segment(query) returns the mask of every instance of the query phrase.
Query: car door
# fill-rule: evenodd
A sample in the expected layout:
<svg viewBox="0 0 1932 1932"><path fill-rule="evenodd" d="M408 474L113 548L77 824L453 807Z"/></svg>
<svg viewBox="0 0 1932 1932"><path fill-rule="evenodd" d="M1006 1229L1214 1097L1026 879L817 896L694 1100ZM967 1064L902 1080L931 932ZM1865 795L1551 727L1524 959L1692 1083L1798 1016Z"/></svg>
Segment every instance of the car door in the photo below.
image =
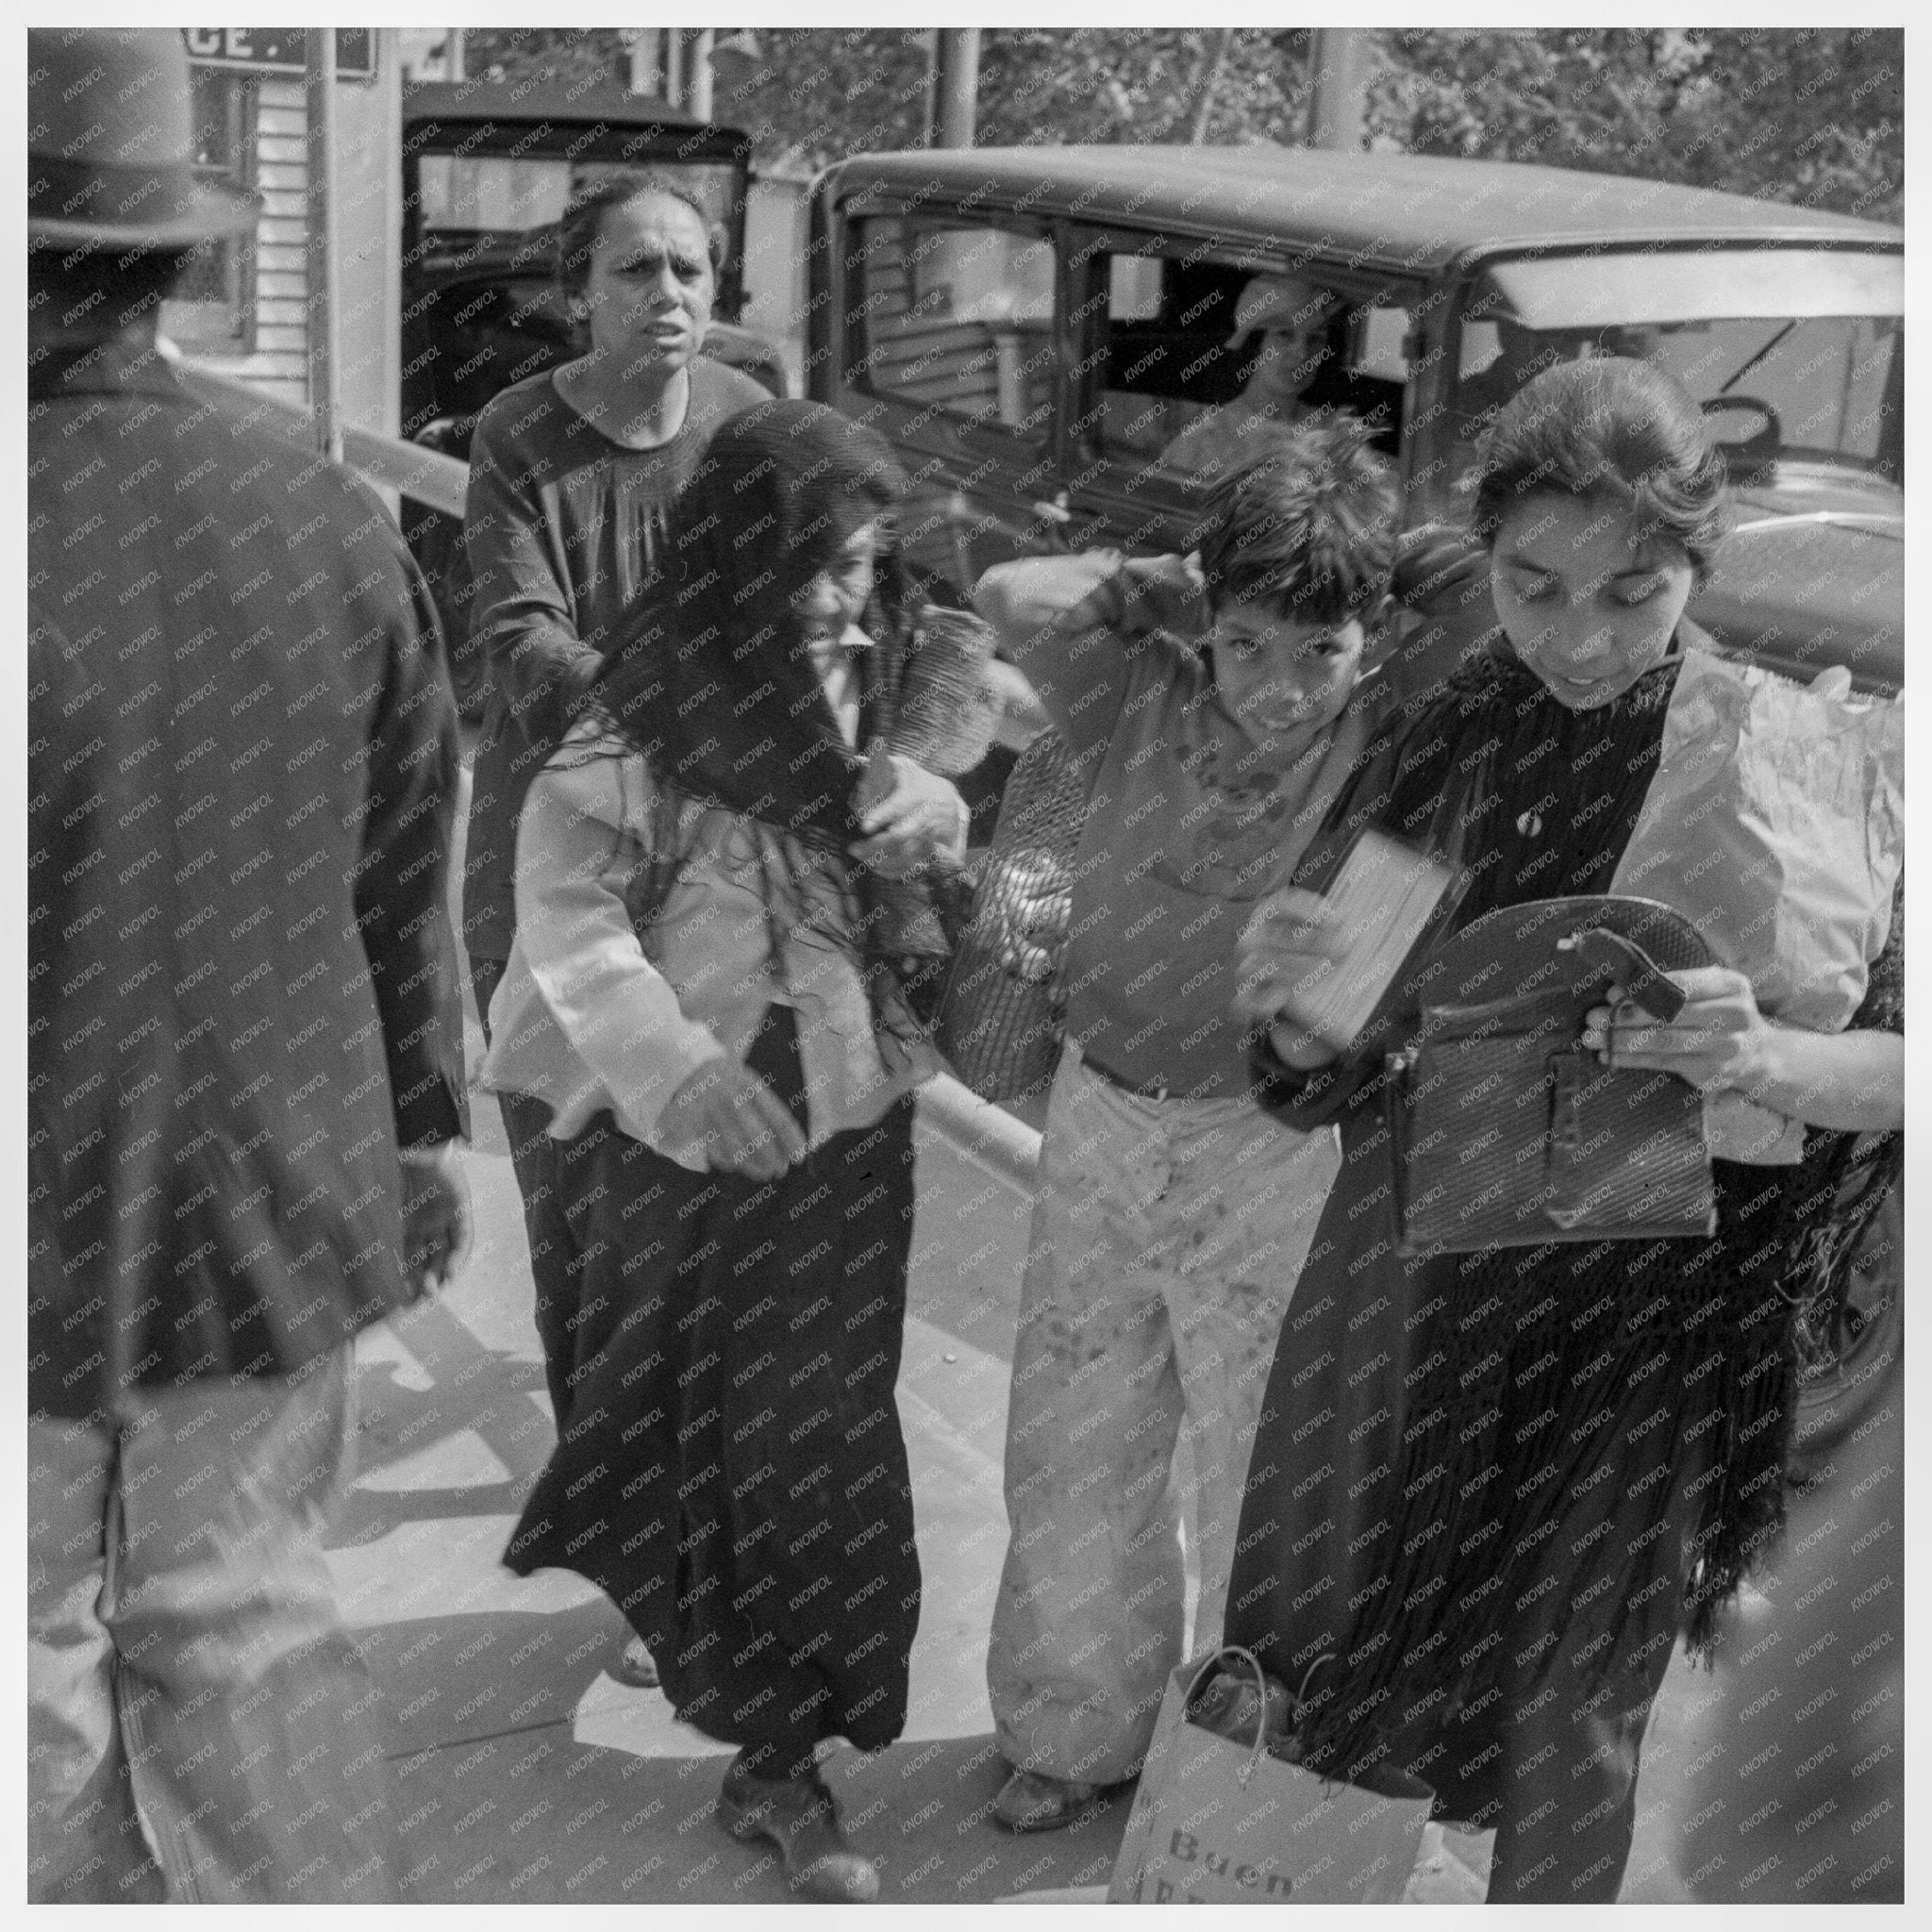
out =
<svg viewBox="0 0 1932 1932"><path fill-rule="evenodd" d="M824 340L835 361L830 384L815 380L813 390L876 428L895 446L912 477L913 493L900 523L906 551L914 567L962 601L978 575L992 564L1039 548L1052 534L1056 380L1059 364L1060 281L1050 225L992 210L874 204L847 214L827 291L839 310Z"/></svg>

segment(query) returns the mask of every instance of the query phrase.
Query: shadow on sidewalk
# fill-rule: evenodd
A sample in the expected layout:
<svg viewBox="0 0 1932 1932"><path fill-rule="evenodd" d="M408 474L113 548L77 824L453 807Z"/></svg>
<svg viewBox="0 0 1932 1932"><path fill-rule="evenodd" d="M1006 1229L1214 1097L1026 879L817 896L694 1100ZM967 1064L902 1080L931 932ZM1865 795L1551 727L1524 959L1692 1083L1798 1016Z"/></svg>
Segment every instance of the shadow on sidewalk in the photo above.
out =
<svg viewBox="0 0 1932 1932"><path fill-rule="evenodd" d="M420 1902L652 1902L774 1904L790 1897L774 1846L735 1842L714 1820L712 1807L729 1747L696 1756L645 1756L578 1740L561 1722L545 1728L428 1750L400 1758L407 1895ZM1110 1870L1128 1808L1127 1791L1076 1828L1019 1838L991 1821L991 1806L1005 1771L988 1736L900 1744L870 1758L838 1746L824 1764L851 1838L882 1869L881 1903L986 1902L1022 1890L1102 1885ZM641 1701L658 1692L623 1692Z"/></svg>

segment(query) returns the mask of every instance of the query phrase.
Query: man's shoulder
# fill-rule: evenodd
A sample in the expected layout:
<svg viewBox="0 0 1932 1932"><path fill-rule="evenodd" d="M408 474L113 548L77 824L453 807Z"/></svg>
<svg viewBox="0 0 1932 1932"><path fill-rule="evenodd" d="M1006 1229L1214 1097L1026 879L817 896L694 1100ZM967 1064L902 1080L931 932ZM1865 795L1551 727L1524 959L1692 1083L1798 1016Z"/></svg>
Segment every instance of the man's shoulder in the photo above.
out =
<svg viewBox="0 0 1932 1932"><path fill-rule="evenodd" d="M108 444L124 474L112 504L124 519L155 508L154 485L138 489L154 473L169 480L158 509L161 526L191 525L211 514L231 530L238 550L260 543L266 533L307 539L332 525L345 551L358 551L358 538L398 548L392 522L379 495L353 473L315 449L308 423L271 397L250 398L189 368L149 372L142 383L111 395L112 411L89 415L70 441L90 470L97 468ZM102 397L76 397L68 402L98 406Z"/></svg>
<svg viewBox="0 0 1932 1932"><path fill-rule="evenodd" d="M198 381L190 371L179 385L186 414L165 432L177 448L201 447L216 462L207 480L220 483L225 503L299 508L304 519L323 513L364 524L378 513L386 526L390 520L378 495L351 471L322 455L313 445L311 425L268 399L257 403ZM181 464L184 479L206 457Z"/></svg>
<svg viewBox="0 0 1932 1932"><path fill-rule="evenodd" d="M191 366L174 370L174 418L162 432L175 441L198 436L214 440L245 468L266 458L273 463L295 469L321 471L327 464L314 445L312 425L288 405L266 394L250 398L226 382L210 380Z"/></svg>

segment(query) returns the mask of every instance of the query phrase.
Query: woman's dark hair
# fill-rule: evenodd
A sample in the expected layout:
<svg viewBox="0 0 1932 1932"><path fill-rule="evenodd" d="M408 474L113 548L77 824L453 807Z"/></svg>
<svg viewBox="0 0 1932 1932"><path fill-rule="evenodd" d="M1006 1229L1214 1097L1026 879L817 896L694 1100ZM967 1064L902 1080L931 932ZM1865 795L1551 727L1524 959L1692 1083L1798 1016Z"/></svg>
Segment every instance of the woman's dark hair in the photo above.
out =
<svg viewBox="0 0 1932 1932"><path fill-rule="evenodd" d="M676 627L793 657L803 634L791 599L836 563L847 541L867 525L884 521L874 608L863 621L869 630L895 631L907 613L905 568L889 521L909 486L892 447L874 430L819 403L776 400L754 406L724 423L673 508L669 536L674 600L681 611Z"/></svg>
<svg viewBox="0 0 1932 1932"><path fill-rule="evenodd" d="M662 731L665 706L690 702L691 719L703 711L706 737L745 737L747 753L767 732L774 698L789 721L772 728L795 755L821 739L841 759L847 756L807 656L803 625L791 601L813 578L836 564L846 542L860 527L889 519L906 494L908 480L890 444L877 432L821 404L777 400L754 406L724 423L671 509L665 580L628 627L598 686L597 703L622 736L641 746ZM874 643L903 646L912 612L905 569L888 522L878 558L874 599L862 623ZM746 765L743 783L752 796L769 781L768 760Z"/></svg>
<svg viewBox="0 0 1932 1932"><path fill-rule="evenodd" d="M1378 601L1388 587L1395 553L1401 502L1389 466L1370 446L1368 429L1349 416L1319 416L1293 427L1256 431L1256 450L1216 484L1208 500L1208 522L1200 545L1201 564L1212 604L1252 599L1276 605L1291 619L1336 625L1362 613Z"/></svg>
<svg viewBox="0 0 1932 1932"><path fill-rule="evenodd" d="M1729 527L1731 510L1724 467L1698 405L1675 379L1644 360L1609 357L1560 364L1530 379L1503 408L1481 441L1474 527L1484 543L1492 543L1504 514L1540 491L1616 502L1635 510L1642 533L1666 535L1683 547L1701 585Z"/></svg>
<svg viewBox="0 0 1932 1932"><path fill-rule="evenodd" d="M727 243L726 229L713 219L687 185L665 173L648 170L621 170L598 177L571 196L559 223L559 249L557 282L568 297L581 296L588 285L591 258L607 211L645 195L662 195L692 209L705 232L709 261L714 274L723 268Z"/></svg>
<svg viewBox="0 0 1932 1932"><path fill-rule="evenodd" d="M842 738L791 598L837 559L850 536L895 509L908 486L889 444L875 432L819 404L773 400L726 420L673 507L666 587L632 621L589 701L613 750L641 752L656 784L650 898L658 905L694 855L693 831L679 795L752 819L787 835L782 851L759 845L769 954L775 965L803 935L860 962L876 1029L908 1041L919 1033L893 969L929 900L916 880L895 886L855 872L846 855L858 828L853 796L865 758ZM890 541L880 555L879 591L866 620L871 657L904 664L910 624L901 566Z"/></svg>

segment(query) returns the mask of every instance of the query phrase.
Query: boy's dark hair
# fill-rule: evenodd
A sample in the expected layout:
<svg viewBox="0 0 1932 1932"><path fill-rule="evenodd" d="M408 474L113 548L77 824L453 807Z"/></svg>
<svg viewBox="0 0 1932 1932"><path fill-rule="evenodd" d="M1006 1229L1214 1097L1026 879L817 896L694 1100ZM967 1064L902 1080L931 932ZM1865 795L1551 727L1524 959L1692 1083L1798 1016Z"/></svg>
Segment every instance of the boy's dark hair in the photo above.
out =
<svg viewBox="0 0 1932 1932"><path fill-rule="evenodd" d="M1698 404L1672 376L1645 361L1625 358L1597 358L1558 365L1534 377L1506 404L1482 440L1474 508L1474 534L1490 544L1505 513L1526 496L1541 491L1621 503L1635 510L1642 527L1680 543L1702 585L1730 525L1726 471Z"/></svg>
<svg viewBox="0 0 1932 1932"><path fill-rule="evenodd" d="M727 243L727 230L710 215L687 185L663 171L626 168L600 176L572 195L559 223L559 247L557 280L566 296L580 296L588 286L591 258L607 211L645 195L660 195L686 205L698 218L706 235L708 257L714 275L723 268Z"/></svg>
<svg viewBox="0 0 1932 1932"><path fill-rule="evenodd" d="M1338 625L1369 610L1387 591L1395 555L1401 503L1391 467L1370 446L1368 430L1351 416L1326 416L1293 426L1256 429L1254 451L1217 483L1209 496L1200 558L1210 603L1217 609L1231 600L1269 602L1292 620Z"/></svg>

